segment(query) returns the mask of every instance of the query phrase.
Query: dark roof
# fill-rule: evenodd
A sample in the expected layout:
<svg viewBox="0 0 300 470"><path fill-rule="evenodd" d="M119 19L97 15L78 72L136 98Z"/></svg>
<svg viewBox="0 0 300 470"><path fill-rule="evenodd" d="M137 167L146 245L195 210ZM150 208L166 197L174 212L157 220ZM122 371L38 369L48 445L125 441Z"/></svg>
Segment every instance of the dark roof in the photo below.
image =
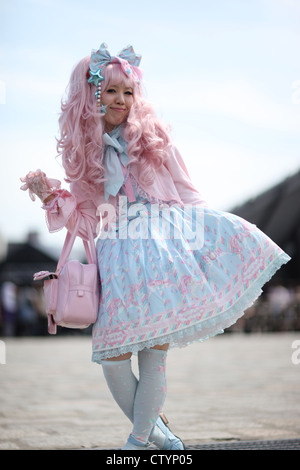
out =
<svg viewBox="0 0 300 470"><path fill-rule="evenodd" d="M254 198L239 206L230 210L234 214L238 215L256 225L293 258L292 262L288 263L289 276L300 279L300 171Z"/></svg>
<svg viewBox="0 0 300 470"><path fill-rule="evenodd" d="M42 248L38 246L35 246L28 242L23 243L9 243L8 245L6 258L0 263L0 283L7 281L13 282L17 285L31 285L33 281L33 273L44 270L55 271L57 266L58 259L54 256L51 255Z"/></svg>
<svg viewBox="0 0 300 470"><path fill-rule="evenodd" d="M20 263L37 262L51 262L55 261L55 258L47 253L43 248L34 246L27 242L25 243L8 243L8 249L7 254L5 262L8 263L12 263L16 262Z"/></svg>

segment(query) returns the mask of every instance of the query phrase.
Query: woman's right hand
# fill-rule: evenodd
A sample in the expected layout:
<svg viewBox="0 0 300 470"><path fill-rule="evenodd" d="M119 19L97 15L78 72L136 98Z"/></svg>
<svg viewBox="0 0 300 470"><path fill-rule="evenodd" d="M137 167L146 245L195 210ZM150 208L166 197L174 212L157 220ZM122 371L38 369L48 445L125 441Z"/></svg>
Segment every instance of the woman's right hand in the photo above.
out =
<svg viewBox="0 0 300 470"><path fill-rule="evenodd" d="M20 180L24 183L20 189L26 191L28 188L30 198L34 201L37 195L42 202L48 202L53 194L53 190L60 188L60 181L53 179L48 179L45 173L39 169L35 171L30 171L25 177L21 177Z"/></svg>

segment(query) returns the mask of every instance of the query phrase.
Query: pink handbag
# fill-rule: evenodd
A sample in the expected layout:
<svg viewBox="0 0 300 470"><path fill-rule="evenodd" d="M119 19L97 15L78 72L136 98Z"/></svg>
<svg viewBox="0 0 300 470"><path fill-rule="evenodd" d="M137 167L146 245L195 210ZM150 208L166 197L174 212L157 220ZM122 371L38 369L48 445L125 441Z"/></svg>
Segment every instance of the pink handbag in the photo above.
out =
<svg viewBox="0 0 300 470"><path fill-rule="evenodd" d="M46 312L48 315L48 332L55 335L57 331L57 325L69 328L76 328L81 329L86 328L95 322L97 318L99 304L100 284L98 275L96 251L91 227L88 221L86 226L89 237L89 241L83 241L87 257L88 264L82 264L76 260L68 260L70 254L79 228L81 217L79 214L75 230L71 233L68 231L58 264L56 272L52 273L44 271L34 274L34 280L39 280L44 279L44 299Z"/></svg>

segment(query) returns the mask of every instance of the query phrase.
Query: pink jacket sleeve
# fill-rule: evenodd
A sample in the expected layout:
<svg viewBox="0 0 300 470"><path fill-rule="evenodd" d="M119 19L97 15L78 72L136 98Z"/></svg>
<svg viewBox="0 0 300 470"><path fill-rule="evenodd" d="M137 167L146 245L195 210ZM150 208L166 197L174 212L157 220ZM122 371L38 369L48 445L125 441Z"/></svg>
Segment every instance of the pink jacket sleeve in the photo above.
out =
<svg viewBox="0 0 300 470"><path fill-rule="evenodd" d="M62 189L57 190L54 192L55 198L48 203L43 205L43 207L46 211L46 220L49 231L54 232L66 227L71 232L73 231L79 214L83 217L82 218L79 229L79 236L88 241L88 234L86 228L86 222L90 223L93 231L94 237L97 235L97 227L99 222L99 218L96 214L96 207L92 199L87 198L80 188L78 183L72 183L69 191Z"/></svg>
<svg viewBox="0 0 300 470"><path fill-rule="evenodd" d="M194 186L191 180L184 162L179 152L176 147L172 147L171 152L169 157L164 164L168 170L172 177L174 183L182 201L184 204L197 205L206 205L206 201L202 197L198 190Z"/></svg>

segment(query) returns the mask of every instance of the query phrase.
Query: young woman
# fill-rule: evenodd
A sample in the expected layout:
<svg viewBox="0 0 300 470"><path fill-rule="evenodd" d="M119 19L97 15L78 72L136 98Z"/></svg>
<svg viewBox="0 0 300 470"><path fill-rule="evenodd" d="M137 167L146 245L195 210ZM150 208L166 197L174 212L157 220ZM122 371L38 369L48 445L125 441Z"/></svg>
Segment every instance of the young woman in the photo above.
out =
<svg viewBox="0 0 300 470"><path fill-rule="evenodd" d="M134 426L123 449L146 449L151 442L161 449L185 449L182 441L171 433L160 413L166 396L166 357L168 348L185 346L195 341L202 341L221 332L235 322L260 294L262 287L290 257L255 226L234 215L209 208L191 181L186 167L167 130L157 118L153 109L143 96L139 57L130 45L117 56L111 56L106 45L102 44L99 49L79 62L71 76L68 95L62 107L58 145L70 190L61 189L58 181L49 179L39 170L27 174L22 189L29 189L31 196L37 195L43 202L50 232L65 227L72 230L80 213L82 220L91 222L94 230L101 283L101 294L98 318L93 327L93 351L92 360L102 365L105 378L115 400ZM131 353L138 354L139 380L133 373L131 367ZM79 231L81 238L88 238L83 222Z"/></svg>

